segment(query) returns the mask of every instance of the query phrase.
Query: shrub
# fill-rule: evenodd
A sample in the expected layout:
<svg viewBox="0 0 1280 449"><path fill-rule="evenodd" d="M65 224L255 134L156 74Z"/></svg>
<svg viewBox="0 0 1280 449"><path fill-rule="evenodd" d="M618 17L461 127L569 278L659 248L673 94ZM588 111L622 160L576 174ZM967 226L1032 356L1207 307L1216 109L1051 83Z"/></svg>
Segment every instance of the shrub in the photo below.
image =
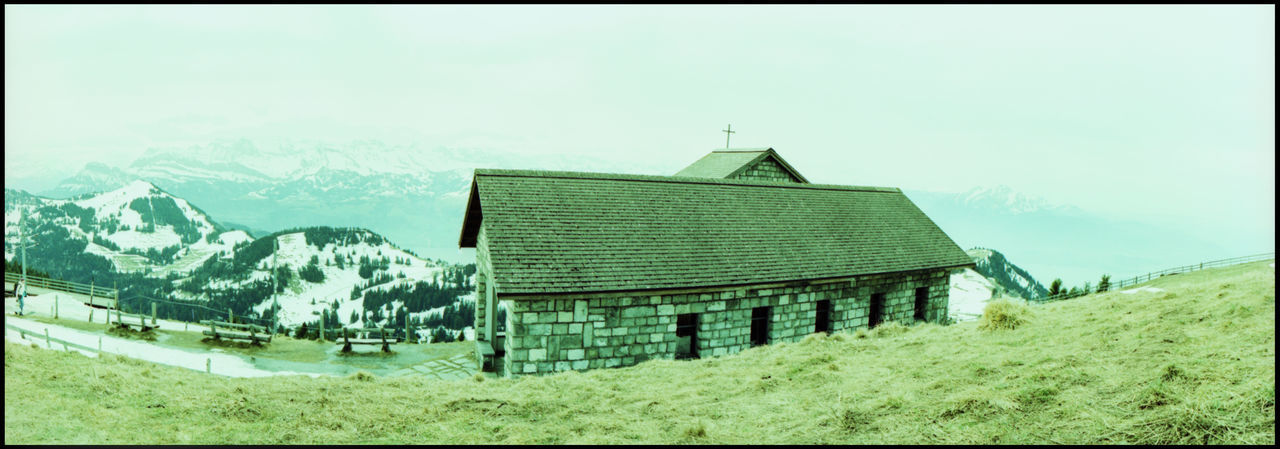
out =
<svg viewBox="0 0 1280 449"><path fill-rule="evenodd" d="M1003 299L999 299L988 303L984 309L978 328L985 330L1014 329L1026 323L1030 311L1026 305L1010 301Z"/></svg>

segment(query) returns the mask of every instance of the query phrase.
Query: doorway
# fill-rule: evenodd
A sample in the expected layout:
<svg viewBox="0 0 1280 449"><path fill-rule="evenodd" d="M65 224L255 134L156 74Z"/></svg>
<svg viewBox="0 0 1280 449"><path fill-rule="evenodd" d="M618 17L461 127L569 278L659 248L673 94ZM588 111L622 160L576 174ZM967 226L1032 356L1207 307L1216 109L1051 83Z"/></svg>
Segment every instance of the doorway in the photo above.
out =
<svg viewBox="0 0 1280 449"><path fill-rule="evenodd" d="M868 323L868 328L874 328L883 322L885 293L876 293L871 295L870 304Z"/></svg>
<svg viewBox="0 0 1280 449"><path fill-rule="evenodd" d="M698 350L697 331L698 316L695 312L688 314L681 314L677 316L677 321L676 334L677 338L676 349L676 359L694 359L699 358Z"/></svg>
<svg viewBox="0 0 1280 449"><path fill-rule="evenodd" d="M816 302L815 333L820 332L830 332L830 300L820 300Z"/></svg>

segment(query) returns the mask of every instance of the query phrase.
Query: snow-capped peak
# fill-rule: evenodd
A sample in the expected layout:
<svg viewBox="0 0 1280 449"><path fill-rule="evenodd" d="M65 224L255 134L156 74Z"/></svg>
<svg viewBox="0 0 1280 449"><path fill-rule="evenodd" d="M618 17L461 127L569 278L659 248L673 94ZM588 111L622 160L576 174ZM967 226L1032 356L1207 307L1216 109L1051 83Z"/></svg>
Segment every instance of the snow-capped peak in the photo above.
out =
<svg viewBox="0 0 1280 449"><path fill-rule="evenodd" d="M149 196L154 193L158 193L159 191L154 184L143 180L135 180L122 187L119 191L123 191L127 195L135 197L140 197Z"/></svg>
<svg viewBox="0 0 1280 449"><path fill-rule="evenodd" d="M1018 192L1006 185L976 187L960 195L958 199L960 203L971 206L983 206L1005 210L1013 214L1027 213L1046 210L1051 211L1066 211L1068 207L1052 203L1040 197Z"/></svg>

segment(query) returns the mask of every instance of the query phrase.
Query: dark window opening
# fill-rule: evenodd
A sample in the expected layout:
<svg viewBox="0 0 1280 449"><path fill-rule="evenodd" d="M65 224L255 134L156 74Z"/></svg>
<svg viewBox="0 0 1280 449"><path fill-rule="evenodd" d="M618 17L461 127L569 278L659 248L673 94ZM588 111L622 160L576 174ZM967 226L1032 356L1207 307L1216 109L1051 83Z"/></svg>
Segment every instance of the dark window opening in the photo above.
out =
<svg viewBox="0 0 1280 449"><path fill-rule="evenodd" d="M928 289L924 287L915 288L915 307L914 318L918 321L922 321L926 320L926 315L928 304Z"/></svg>
<svg viewBox="0 0 1280 449"><path fill-rule="evenodd" d="M698 351L697 333L698 319L697 314L681 314L677 316L677 321L676 334L677 338L676 359L690 359L699 358Z"/></svg>
<svg viewBox="0 0 1280 449"><path fill-rule="evenodd" d="M757 346L767 344L770 307L759 307L752 310L751 331L750 337L752 346Z"/></svg>
<svg viewBox="0 0 1280 449"><path fill-rule="evenodd" d="M868 323L868 328L873 328L879 325L883 320L884 305L885 293L876 293L871 295Z"/></svg>
<svg viewBox="0 0 1280 449"><path fill-rule="evenodd" d="M830 300L821 300L816 303L815 332L830 332Z"/></svg>

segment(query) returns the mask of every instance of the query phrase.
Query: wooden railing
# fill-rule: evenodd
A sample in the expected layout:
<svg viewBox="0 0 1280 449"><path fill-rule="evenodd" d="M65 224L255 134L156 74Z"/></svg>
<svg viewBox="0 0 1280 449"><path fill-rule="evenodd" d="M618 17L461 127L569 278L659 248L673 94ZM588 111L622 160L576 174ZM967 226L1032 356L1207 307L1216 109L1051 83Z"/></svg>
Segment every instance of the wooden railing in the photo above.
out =
<svg viewBox="0 0 1280 449"><path fill-rule="evenodd" d="M1214 268L1258 261L1275 259L1275 252L1203 262L1196 264L1175 267L1148 273L1123 280L1110 282L1107 292L1117 290L1168 275L1195 271L1207 268ZM1082 291L1074 293L1064 293L1033 301L1034 302L1049 302L1073 298L1099 292L1095 287L1094 291Z"/></svg>
<svg viewBox="0 0 1280 449"><path fill-rule="evenodd" d="M206 325L210 326L210 330L202 331L203 334L219 339L223 338L236 339L244 339L253 342L270 342L272 337L267 328L265 327L252 324L242 324L225 322L213 320L201 320L200 324ZM220 326L224 328L221 331L217 328Z"/></svg>
<svg viewBox="0 0 1280 449"><path fill-rule="evenodd" d="M93 297L92 305L103 305L114 308L118 302L118 290L114 288L109 288L92 284L84 284L27 274L26 278L27 286L60 291ZM5 272L5 282L16 284L22 279L22 273ZM99 298L105 300L100 302Z"/></svg>

